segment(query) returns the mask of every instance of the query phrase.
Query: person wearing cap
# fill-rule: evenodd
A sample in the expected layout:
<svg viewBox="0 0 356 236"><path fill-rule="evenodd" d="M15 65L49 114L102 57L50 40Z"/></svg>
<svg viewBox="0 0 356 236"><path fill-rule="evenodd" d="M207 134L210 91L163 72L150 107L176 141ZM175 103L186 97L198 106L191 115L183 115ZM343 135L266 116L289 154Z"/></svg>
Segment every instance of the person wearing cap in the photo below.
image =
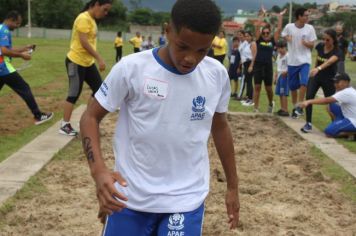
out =
<svg viewBox="0 0 356 236"><path fill-rule="evenodd" d="M332 119L332 123L328 125L324 131L327 136L332 137L338 137L347 135L347 133L352 133L356 132L356 90L350 86L350 77L345 73L341 73L336 75L334 79L333 79L336 90L335 94L331 96L323 98L318 98L304 101L298 104L299 108L304 108L310 105L315 104L329 104L329 113Z"/></svg>

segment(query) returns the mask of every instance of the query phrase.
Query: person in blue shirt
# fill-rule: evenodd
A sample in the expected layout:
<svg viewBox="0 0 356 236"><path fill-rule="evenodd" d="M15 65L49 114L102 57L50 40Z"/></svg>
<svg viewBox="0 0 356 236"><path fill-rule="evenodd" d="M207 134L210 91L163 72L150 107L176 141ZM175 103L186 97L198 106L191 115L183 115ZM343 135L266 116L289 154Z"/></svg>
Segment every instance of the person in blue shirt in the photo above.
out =
<svg viewBox="0 0 356 236"><path fill-rule="evenodd" d="M53 117L53 112L45 113L40 110L37 104L29 86L11 64L12 58L18 57L24 60L31 60L31 53L34 49L34 45L28 45L24 47L20 48L12 48L12 38L11 31L17 28L21 25L22 19L21 15L16 11L10 11L6 16L2 24L0 24L0 49L1 53L0 60L0 91L4 85L8 86L13 90L24 100L31 111L34 117L34 122L36 125L41 124L49 120Z"/></svg>

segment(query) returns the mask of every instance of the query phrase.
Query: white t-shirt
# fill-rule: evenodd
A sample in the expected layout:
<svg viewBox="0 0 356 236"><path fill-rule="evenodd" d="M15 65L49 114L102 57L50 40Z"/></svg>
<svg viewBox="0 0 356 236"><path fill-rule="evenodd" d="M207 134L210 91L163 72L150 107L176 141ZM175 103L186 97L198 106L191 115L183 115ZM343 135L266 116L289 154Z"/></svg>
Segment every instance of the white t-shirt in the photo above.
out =
<svg viewBox="0 0 356 236"><path fill-rule="evenodd" d="M347 117L356 128L356 91L353 87L349 87L335 93L335 94L331 96L334 97L340 105L343 114L346 119Z"/></svg>
<svg viewBox="0 0 356 236"><path fill-rule="evenodd" d="M191 211L199 207L207 196L209 189L209 164L207 142L210 134L213 116L215 112L222 113L227 112L230 93L230 87L229 78L225 67L216 60L206 56L192 72L182 75L174 68L163 63L157 54L159 47L155 49L129 55L114 66L95 96L102 107L111 112L120 107L120 116L116 127L114 139L115 170L119 171L128 182L128 187L123 187L116 184L117 189L128 197L127 205L129 209L155 213L166 213Z"/></svg>
<svg viewBox="0 0 356 236"><path fill-rule="evenodd" d="M283 36L281 37L292 36L292 41L288 43L288 51L290 56L288 61L288 65L293 66L299 66L303 64L311 64L312 57L311 54L311 49L305 47L302 43L302 39L311 42L317 39L314 27L309 24L305 24L303 28L296 27L295 23L290 23L285 26L281 34Z"/></svg>
<svg viewBox="0 0 356 236"><path fill-rule="evenodd" d="M282 55L278 54L276 62L277 66L277 69L278 77L284 72L288 71L288 53L285 54L285 55L281 57L281 56Z"/></svg>
<svg viewBox="0 0 356 236"><path fill-rule="evenodd" d="M251 43L249 43L246 41L242 42L239 46L239 49L241 57L241 62L243 63L247 61L248 60L252 60Z"/></svg>

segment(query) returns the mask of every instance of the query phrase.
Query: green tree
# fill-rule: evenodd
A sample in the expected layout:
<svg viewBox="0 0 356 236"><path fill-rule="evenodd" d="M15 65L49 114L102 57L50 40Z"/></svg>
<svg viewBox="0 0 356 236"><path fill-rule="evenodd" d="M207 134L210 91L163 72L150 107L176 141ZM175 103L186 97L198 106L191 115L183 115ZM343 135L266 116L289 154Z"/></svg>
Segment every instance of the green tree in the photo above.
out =
<svg viewBox="0 0 356 236"><path fill-rule="evenodd" d="M151 25L152 23L152 18L153 12L151 9L147 8L139 8L135 10L131 12L130 11L129 18L130 22L135 24L144 25Z"/></svg>
<svg viewBox="0 0 356 236"><path fill-rule="evenodd" d="M125 5L121 1L115 0L117 1L114 1L111 9L107 16L99 23L102 24L114 26L119 26L116 28L122 29L126 28L127 22L127 9Z"/></svg>
<svg viewBox="0 0 356 236"><path fill-rule="evenodd" d="M27 22L27 0L0 0L0 22L2 22L9 11L14 10L18 11L22 16L23 18L23 24L26 24Z"/></svg>
<svg viewBox="0 0 356 236"><path fill-rule="evenodd" d="M154 12L151 17L151 24L154 25L161 25L165 22L169 22L170 18L170 13L168 12Z"/></svg>
<svg viewBox="0 0 356 236"><path fill-rule="evenodd" d="M71 28L75 18L80 12L84 5L82 0L68 0L64 1L42 0L32 0L33 18L33 22L37 25L42 27L55 28Z"/></svg>

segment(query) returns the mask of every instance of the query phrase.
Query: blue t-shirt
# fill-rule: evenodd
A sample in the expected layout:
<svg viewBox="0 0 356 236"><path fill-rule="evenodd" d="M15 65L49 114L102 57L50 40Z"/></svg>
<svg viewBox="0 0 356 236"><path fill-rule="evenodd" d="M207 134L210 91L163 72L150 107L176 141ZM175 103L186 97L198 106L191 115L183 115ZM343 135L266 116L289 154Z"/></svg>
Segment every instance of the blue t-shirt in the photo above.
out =
<svg viewBox="0 0 356 236"><path fill-rule="evenodd" d="M6 47L10 49L12 48L12 37L9 29L7 25L1 24L0 25L0 47ZM0 53L0 76L3 76L11 73L15 71L11 64L10 65L11 58L10 58L3 56L1 52Z"/></svg>

